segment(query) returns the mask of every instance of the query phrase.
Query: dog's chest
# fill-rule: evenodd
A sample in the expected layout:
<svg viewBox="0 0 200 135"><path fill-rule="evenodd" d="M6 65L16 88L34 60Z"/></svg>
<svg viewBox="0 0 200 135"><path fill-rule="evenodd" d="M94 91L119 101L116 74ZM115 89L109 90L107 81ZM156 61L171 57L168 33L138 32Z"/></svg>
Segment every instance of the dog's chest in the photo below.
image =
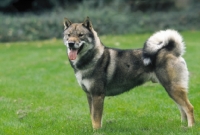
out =
<svg viewBox="0 0 200 135"><path fill-rule="evenodd" d="M75 75L77 80L79 84L83 89L84 90L88 92L90 91L91 87L92 86L94 81L92 80L94 79L84 78L83 79L84 72L78 71L78 73L77 71Z"/></svg>

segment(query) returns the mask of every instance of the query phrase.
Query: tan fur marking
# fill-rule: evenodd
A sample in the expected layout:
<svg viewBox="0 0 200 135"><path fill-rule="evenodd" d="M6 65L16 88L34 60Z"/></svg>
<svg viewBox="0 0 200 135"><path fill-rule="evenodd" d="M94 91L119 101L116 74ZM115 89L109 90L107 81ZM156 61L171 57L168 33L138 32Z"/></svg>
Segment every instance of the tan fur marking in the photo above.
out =
<svg viewBox="0 0 200 135"><path fill-rule="evenodd" d="M185 112L185 114L182 113L184 112L181 112L182 118L186 116L183 116L186 114L188 121L188 127L192 127L194 124L193 106L192 106L187 97L187 92L185 91L188 91L183 88L181 87L183 86L173 86L169 92L172 98L179 106L182 110L180 110Z"/></svg>
<svg viewBox="0 0 200 135"><path fill-rule="evenodd" d="M106 96L102 95L100 96L92 96L91 110L91 114L92 124L94 129L98 129L102 127L102 121L103 107L104 97Z"/></svg>

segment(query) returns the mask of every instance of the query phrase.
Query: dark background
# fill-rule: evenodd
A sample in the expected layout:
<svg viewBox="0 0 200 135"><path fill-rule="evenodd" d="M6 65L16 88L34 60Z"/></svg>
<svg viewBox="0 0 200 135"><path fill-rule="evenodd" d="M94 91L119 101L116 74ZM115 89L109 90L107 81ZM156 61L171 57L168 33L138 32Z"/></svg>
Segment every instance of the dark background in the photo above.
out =
<svg viewBox="0 0 200 135"><path fill-rule="evenodd" d="M11 13L34 12L40 12L46 10L50 10L58 7L63 8L64 8L68 5L69 5L68 8L72 7L76 7L77 5L82 3L84 0L1 0L0 6L0 10L5 13ZM178 3L173 0L120 0L119 3L121 3L121 8L123 8L123 6L130 6L128 7L132 10L130 11L138 11L136 10L145 11L164 11L172 9L177 7L176 4L176 3ZM95 7L112 5L112 4L114 0L86 0L84 1L87 2L91 2L93 1L93 8ZM181 0L183 1L185 0ZM180 0L178 2L180 1L181 2Z"/></svg>
<svg viewBox="0 0 200 135"><path fill-rule="evenodd" d="M152 32L158 30L165 29L169 28L174 29L181 31L187 30L194 31L200 30L200 0L1 0L0 5L0 42L21 41L37 40L55 38L62 38L63 26L62 21L65 16L73 22L82 22L86 16L89 16L91 20L96 31L100 34L114 34L137 33Z"/></svg>

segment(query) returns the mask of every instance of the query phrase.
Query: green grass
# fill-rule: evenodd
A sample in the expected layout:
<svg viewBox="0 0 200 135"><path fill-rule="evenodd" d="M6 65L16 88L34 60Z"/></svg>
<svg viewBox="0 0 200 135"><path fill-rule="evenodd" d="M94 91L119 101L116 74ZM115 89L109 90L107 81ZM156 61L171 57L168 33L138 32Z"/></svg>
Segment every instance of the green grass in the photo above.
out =
<svg viewBox="0 0 200 135"><path fill-rule="evenodd" d="M189 98L195 109L196 125L192 128L186 128L186 123L181 124L179 112L175 104L168 96L163 88L158 84L148 83L133 90L119 96L106 98L105 102L103 124L103 128L98 131L93 131L91 124L87 102L85 94L77 84L73 71L67 59L66 49L61 40L53 40L29 42L3 43L0 44L0 135L88 135L92 134L97 135L132 135L138 134L159 135L163 134L170 135L193 135L200 134L200 93L199 89L200 83L200 69L199 62L200 56L199 49L200 37L199 39L200 32L183 32L182 34L186 42L187 50L184 56L187 62L190 73L190 89ZM138 48L142 47L144 42L151 34L142 34L140 35L106 36L102 36L101 39L104 44L111 47L126 48Z"/></svg>

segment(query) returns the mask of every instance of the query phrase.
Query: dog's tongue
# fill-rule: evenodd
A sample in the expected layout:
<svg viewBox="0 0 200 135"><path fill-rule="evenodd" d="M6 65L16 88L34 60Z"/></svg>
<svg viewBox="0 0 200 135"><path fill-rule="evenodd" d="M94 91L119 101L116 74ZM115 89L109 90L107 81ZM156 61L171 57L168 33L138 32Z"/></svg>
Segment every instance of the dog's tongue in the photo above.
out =
<svg viewBox="0 0 200 135"><path fill-rule="evenodd" d="M70 52L68 54L70 60L75 60L76 59L78 50L70 50Z"/></svg>

